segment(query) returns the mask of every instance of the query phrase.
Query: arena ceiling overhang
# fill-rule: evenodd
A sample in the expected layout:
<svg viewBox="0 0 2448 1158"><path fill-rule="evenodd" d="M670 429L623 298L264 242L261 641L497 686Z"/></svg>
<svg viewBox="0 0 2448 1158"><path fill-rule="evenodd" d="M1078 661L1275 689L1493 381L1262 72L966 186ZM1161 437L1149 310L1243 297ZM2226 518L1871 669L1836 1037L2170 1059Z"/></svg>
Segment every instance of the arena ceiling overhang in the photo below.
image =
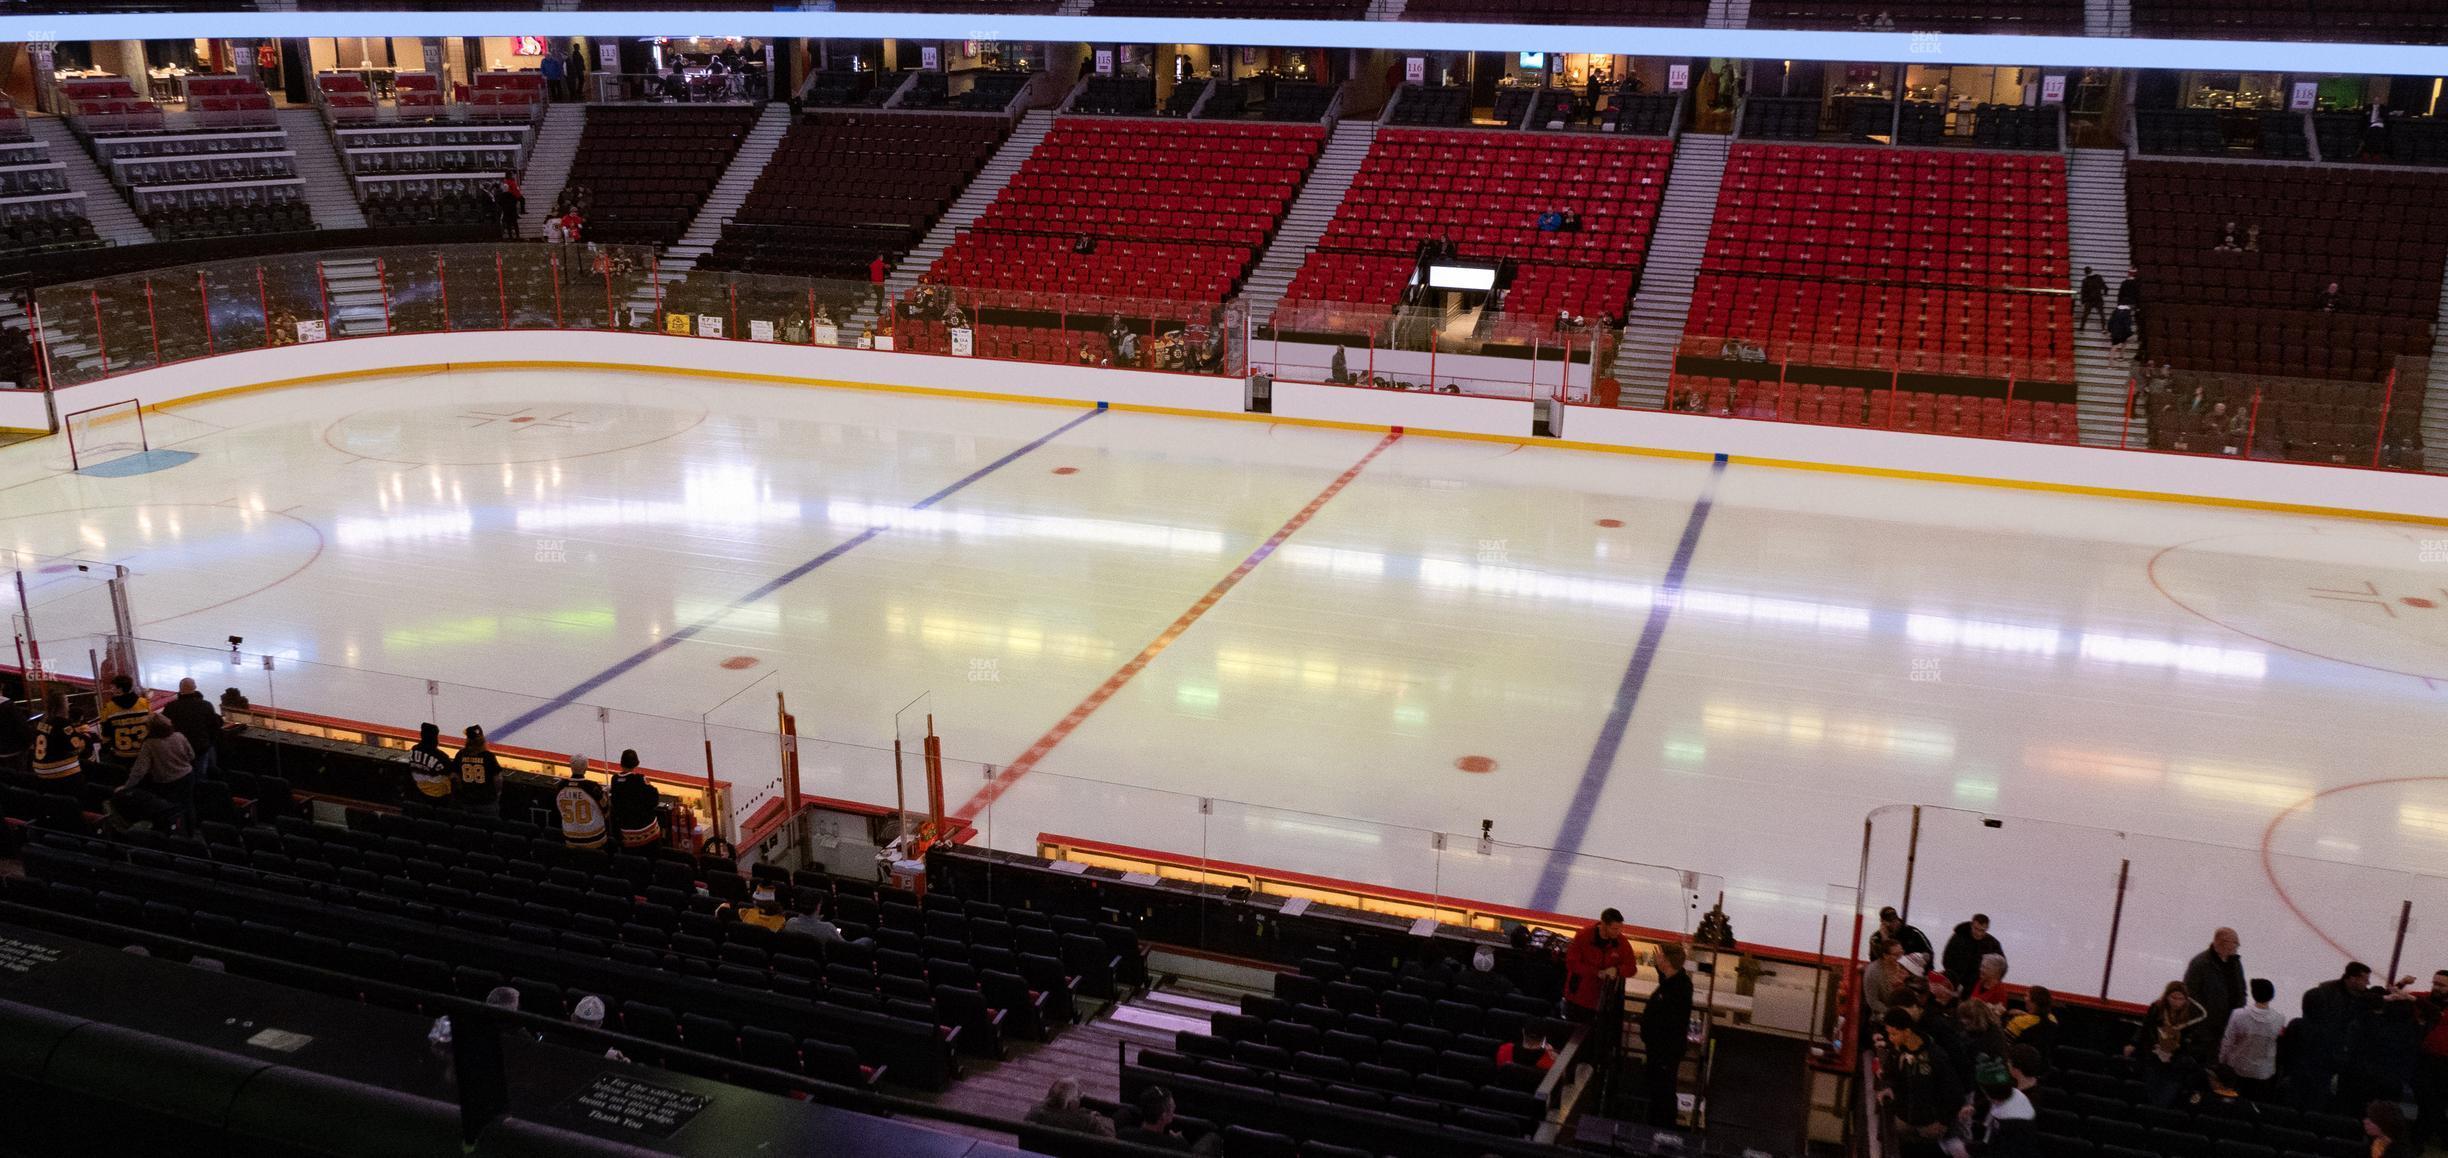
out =
<svg viewBox="0 0 2448 1158"><path fill-rule="evenodd" d="M336 11L48 15L0 17L0 42L141 39L185 36L227 38L407 36L751 36L775 38L916 39L1342 47L1404 51L1556 50L1670 57L1900 62L2375 75L2448 75L2448 46L1886 32L1840 32L1365 21L1244 20L1076 16L784 11L494 11Z"/></svg>

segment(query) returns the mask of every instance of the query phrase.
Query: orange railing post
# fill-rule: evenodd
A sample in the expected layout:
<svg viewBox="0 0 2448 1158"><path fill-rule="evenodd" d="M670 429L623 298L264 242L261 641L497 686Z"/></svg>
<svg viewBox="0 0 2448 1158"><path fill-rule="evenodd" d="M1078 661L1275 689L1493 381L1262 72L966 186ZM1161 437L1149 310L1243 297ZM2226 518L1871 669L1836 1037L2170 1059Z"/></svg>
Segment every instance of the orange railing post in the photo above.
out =
<svg viewBox="0 0 2448 1158"><path fill-rule="evenodd" d="M2393 391L2398 372L2393 366L2385 382L2383 404L2380 410L2375 442L2372 466L2376 468L2381 465L2386 440L2388 423L2393 403Z"/></svg>
<svg viewBox="0 0 2448 1158"><path fill-rule="evenodd" d="M2127 449L2131 422L2136 402L2136 378L2129 373L2128 386L2128 397L2120 433L2119 449Z"/></svg>
<svg viewBox="0 0 2448 1158"><path fill-rule="evenodd" d="M259 305L264 333L264 345L268 347L274 344L273 340L272 321L268 306L268 289L262 268L259 264L256 271L259 291Z"/></svg>
<svg viewBox="0 0 2448 1158"><path fill-rule="evenodd" d="M90 308L94 318L98 351L101 357L104 376L109 375L109 357L107 339L99 306L98 290L89 288L89 298Z"/></svg>
<svg viewBox="0 0 2448 1158"><path fill-rule="evenodd" d="M553 288L555 329L563 328L562 277L560 254L556 252L550 256L549 265Z"/></svg>
<svg viewBox="0 0 2448 1158"><path fill-rule="evenodd" d="M499 328L506 330L510 328L507 309L506 278L503 256L498 250L495 255L497 282L497 313L499 321Z"/></svg>
<svg viewBox="0 0 2448 1158"><path fill-rule="evenodd" d="M454 329L452 318L449 311L446 258L437 255L437 290L442 315L443 331L448 332Z"/></svg>
<svg viewBox="0 0 2448 1158"><path fill-rule="evenodd" d="M326 329L326 339L330 338L332 329L327 280L323 263L320 259L316 263L318 283L318 294L320 310Z"/></svg>
<svg viewBox="0 0 2448 1158"><path fill-rule="evenodd" d="M199 307L208 356L215 354L215 346L212 328L212 319L209 301L209 293L205 275L201 269L197 271L197 280L199 299Z"/></svg>
<svg viewBox="0 0 2448 1158"><path fill-rule="evenodd" d="M2248 418L2247 434L2242 449L2242 457L2252 459L2257 435L2258 414L2262 399L2262 392L2257 387L2253 394L2250 412Z"/></svg>
<svg viewBox="0 0 2448 1158"><path fill-rule="evenodd" d="M148 323L151 335L153 357L156 365L161 363L159 340L158 318L156 310L155 297L150 277L144 281L148 312Z"/></svg>

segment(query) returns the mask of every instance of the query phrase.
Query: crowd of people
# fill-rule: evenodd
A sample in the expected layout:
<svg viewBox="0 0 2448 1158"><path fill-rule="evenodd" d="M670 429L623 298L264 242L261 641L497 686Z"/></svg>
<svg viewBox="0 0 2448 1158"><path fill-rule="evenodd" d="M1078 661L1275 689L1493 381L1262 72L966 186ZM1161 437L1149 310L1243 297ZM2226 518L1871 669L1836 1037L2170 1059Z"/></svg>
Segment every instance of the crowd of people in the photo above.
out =
<svg viewBox="0 0 2448 1158"><path fill-rule="evenodd" d="M2448 969L2435 973L2426 991L2410 976L2376 986L2370 968L2358 962L2304 992L2292 1019L2276 1008L2277 986L2272 979L2247 975L2236 930L2221 927L2139 1017L2118 1053L2142 1088L2144 1104L2161 1109L2198 1107L2213 1099L2241 1099L2363 1119L2373 1158L2414 1158L2430 1140L2448 1144ZM1903 1155L1957 1158L2035 1158L2047 1152L2038 1135L2038 1113L2061 1095L2049 1077L2066 1032L2053 993L2037 984L2017 993L2005 985L2010 959L1985 914L1956 925L1942 950L1889 906L1870 939L1861 995L1873 1039L1878 1102Z"/></svg>
<svg viewBox="0 0 2448 1158"><path fill-rule="evenodd" d="M0 779L42 792L80 794L88 784L108 790L104 823L121 832L146 823L166 831L191 831L196 821L195 783L216 771L223 722L213 703L202 695L193 679L182 679L174 696L158 699L124 675L116 675L90 710L53 688L35 714L22 702L0 699Z"/></svg>

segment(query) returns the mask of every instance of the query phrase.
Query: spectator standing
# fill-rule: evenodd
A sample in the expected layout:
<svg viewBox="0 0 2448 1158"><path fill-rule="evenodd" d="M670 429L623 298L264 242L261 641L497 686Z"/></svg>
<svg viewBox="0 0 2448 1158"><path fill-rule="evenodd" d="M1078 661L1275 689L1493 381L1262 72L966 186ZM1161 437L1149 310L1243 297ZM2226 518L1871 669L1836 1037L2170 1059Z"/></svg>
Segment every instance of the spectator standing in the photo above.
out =
<svg viewBox="0 0 2448 1158"><path fill-rule="evenodd" d="M2288 1064L2289 1080L2297 1109L2325 1111L2331 1107L2336 1080L2344 1066L2356 1023L2369 1003L2371 968L2360 962L2348 962L2339 978L2309 988L2301 998L2302 1017L2291 1028L2296 1045Z"/></svg>
<svg viewBox="0 0 2448 1158"><path fill-rule="evenodd" d="M1649 1102L1648 1123L1659 1128L1675 1128L1678 1117L1677 1091L1680 1065L1688 1046L1690 1020L1693 1012L1693 983L1685 968L1685 951L1682 945L1669 942L1656 948L1651 958L1659 979L1640 1016L1640 1031L1644 1049L1644 1088Z"/></svg>
<svg viewBox="0 0 2448 1158"><path fill-rule="evenodd" d="M545 81L548 101L560 102L568 99L565 82L565 65L561 55L547 51L540 61L539 70Z"/></svg>
<svg viewBox="0 0 2448 1158"><path fill-rule="evenodd" d="M885 286L889 271L889 266L883 254L877 254L868 265L868 276L874 308L880 316L885 306Z"/></svg>
<svg viewBox="0 0 2448 1158"><path fill-rule="evenodd" d="M122 780L137 758L148 735L150 719L154 713L149 699L134 686L130 677L123 674L112 677L113 694L102 699L97 709L98 761L106 770L105 775L114 782Z"/></svg>
<svg viewBox="0 0 2448 1158"><path fill-rule="evenodd" d="M565 845L569 848L599 850L606 846L607 831L602 789L587 777L588 759L582 754L572 755L569 775L555 793L555 805L559 816Z"/></svg>
<svg viewBox="0 0 2448 1158"><path fill-rule="evenodd" d="M2138 268L2129 268L2124 278L2117 287L2115 302L2117 306L2139 310L2143 305L2143 291L2139 276Z"/></svg>
<svg viewBox="0 0 2448 1158"><path fill-rule="evenodd" d="M2434 1139L2448 1145L2448 970L2439 970L2433 976L2429 990L2418 999L2416 1006L2424 1028L2415 1083L2417 1114L2412 1139L2418 1146Z"/></svg>
<svg viewBox="0 0 2448 1158"><path fill-rule="evenodd" d="M2009 1071L2017 1087L2036 1108L2046 1108L2055 1096L2054 1088L2044 1082L2050 1069L2047 1061L2040 1051L2027 1044L2017 1044L2010 1047L2007 1060Z"/></svg>
<svg viewBox="0 0 2448 1158"><path fill-rule="evenodd" d="M2247 994L2244 969L2239 955L2240 939L2233 928L2221 927L2215 931L2211 945L2190 960L2183 979L2193 1001L2202 1007L2205 1015L2204 1036L2214 1041L2222 1036L2228 1016L2244 1007Z"/></svg>
<svg viewBox="0 0 2448 1158"><path fill-rule="evenodd" d="M1606 908L1596 923L1579 931L1567 947L1564 998L1565 1017L1581 1025L1598 1024L1600 1012L1628 969L1637 968L1637 960L1622 929L1622 917L1618 909Z"/></svg>
<svg viewBox="0 0 2448 1158"><path fill-rule="evenodd" d="M1028 1123L1112 1138L1115 1133L1113 1123L1103 1116L1083 1107L1081 1084L1076 1078L1066 1076L1056 1079L1050 1087L1044 1100L1030 1108L1023 1119Z"/></svg>
<svg viewBox="0 0 2448 1158"><path fill-rule="evenodd" d="M2001 1059L1986 1059L1973 1076L1977 1096L1970 1133L1975 1144L1971 1152L1986 1158L2043 1158L2044 1152L2038 1136L2037 1109L2018 1084L2007 1064Z"/></svg>
<svg viewBox="0 0 2448 1158"><path fill-rule="evenodd" d="M1949 1058L1915 1029L1912 1013L1897 1007L1887 1014L1884 1036L1886 1044L1878 1071L1887 1085L1880 1098L1897 1134L1903 1158L1941 1158L1941 1145L1964 1102Z"/></svg>
<svg viewBox="0 0 2448 1158"><path fill-rule="evenodd" d="M2341 283L2332 279L2318 294L2316 300L2316 308L2324 312L2335 312L2342 308Z"/></svg>
<svg viewBox="0 0 2448 1158"><path fill-rule="evenodd" d="M1943 971L1959 993L1969 992L1978 976L1982 957L1992 954L2004 957L2003 945L1990 933L1990 921L1987 915L1975 913L1969 920L1956 926L1945 948L1941 961Z"/></svg>
<svg viewBox="0 0 2448 1158"><path fill-rule="evenodd" d="M181 678L175 698L162 709L162 713L188 742L194 753L194 769L197 776L208 779L217 768L217 748L223 722L209 700L201 694L193 678Z"/></svg>
<svg viewBox="0 0 2448 1158"><path fill-rule="evenodd" d="M407 761L411 790L408 797L436 806L449 805L452 801L452 791L455 778L455 760L438 742L439 730L436 724L428 722L421 725L419 742L409 750Z"/></svg>
<svg viewBox="0 0 2448 1158"><path fill-rule="evenodd" d="M1926 936L1917 928L1908 924L1892 905L1880 909L1878 930L1872 935L1872 958L1879 956L1877 945L1885 939L1903 943L1905 956L1918 955L1935 958L1935 948Z"/></svg>
<svg viewBox="0 0 2448 1158"><path fill-rule="evenodd" d="M2132 306L2120 304L2109 316L2106 327L2112 348L2120 352L2134 336L2135 314Z"/></svg>
<svg viewBox="0 0 2448 1158"><path fill-rule="evenodd" d="M1902 942L1895 940L1882 940L1874 935L1872 939L1878 954L1865 969L1863 978L1864 998L1872 1018L1882 1017L1897 992L1908 983L1911 975L1904 964L1905 948Z"/></svg>
<svg viewBox="0 0 2448 1158"><path fill-rule="evenodd" d="M499 786L503 771L498 760L488 747L481 726L471 725L465 730L465 743L456 757L457 778L453 795L464 810L474 815L499 818Z"/></svg>
<svg viewBox="0 0 2448 1158"><path fill-rule="evenodd" d="M2104 327L2106 320L2105 306L2107 291L2106 280L2091 267L2086 266L2078 294L2078 331L2085 329L2095 316Z"/></svg>
<svg viewBox="0 0 2448 1158"><path fill-rule="evenodd" d="M612 780L610 795L611 823L619 830L622 847L626 849L648 848L662 843L663 835L659 812L660 797L650 781L638 770L639 759L634 749L625 749L621 756L621 770Z"/></svg>
<svg viewBox="0 0 2448 1158"><path fill-rule="evenodd" d="M84 762L93 744L92 730L70 713L62 696L54 690L48 698L41 718L35 723L29 752L31 772L42 788L51 791L73 791L83 778Z"/></svg>
<svg viewBox="0 0 2448 1158"><path fill-rule="evenodd" d="M2251 1004L2232 1013L2225 1021L2217 1061L2236 1092L2257 1101L2269 1101L2275 1096L2279 1041L2285 1029L2285 1018L2269 1005L2275 994L2274 985L2265 977L2250 981Z"/></svg>

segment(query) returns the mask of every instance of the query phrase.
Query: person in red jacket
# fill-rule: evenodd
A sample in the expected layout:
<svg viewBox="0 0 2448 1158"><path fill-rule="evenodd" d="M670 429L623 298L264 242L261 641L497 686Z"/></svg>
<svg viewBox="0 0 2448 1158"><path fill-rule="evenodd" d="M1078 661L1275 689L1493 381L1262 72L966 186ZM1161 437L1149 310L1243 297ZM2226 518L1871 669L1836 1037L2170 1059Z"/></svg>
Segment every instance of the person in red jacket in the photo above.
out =
<svg viewBox="0 0 2448 1158"><path fill-rule="evenodd" d="M1565 1015L1578 1024L1594 1024L1607 991L1638 965L1636 957L1622 927L1622 917L1618 909L1604 909L1597 923L1576 933L1566 952Z"/></svg>

